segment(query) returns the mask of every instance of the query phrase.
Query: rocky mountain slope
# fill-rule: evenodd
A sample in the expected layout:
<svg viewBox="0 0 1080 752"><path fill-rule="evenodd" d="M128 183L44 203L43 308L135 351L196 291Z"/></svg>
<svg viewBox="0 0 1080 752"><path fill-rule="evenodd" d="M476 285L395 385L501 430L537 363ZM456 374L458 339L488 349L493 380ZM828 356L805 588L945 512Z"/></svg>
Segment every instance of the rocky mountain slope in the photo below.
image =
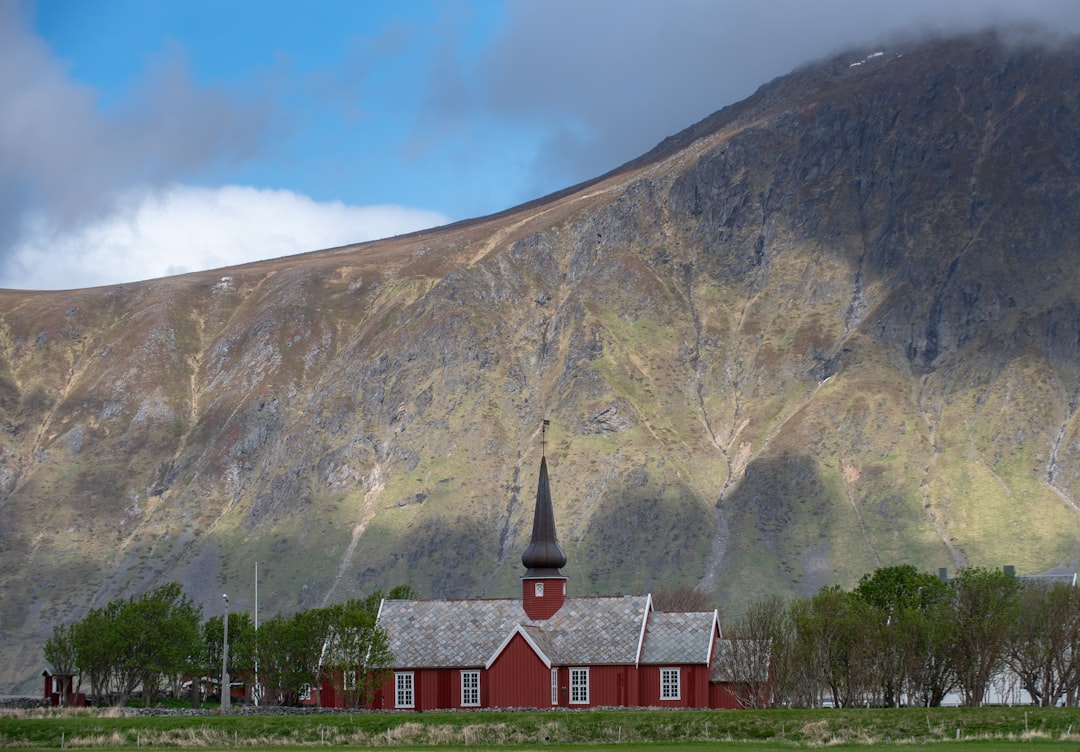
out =
<svg viewBox="0 0 1080 752"><path fill-rule="evenodd" d="M529 528L544 418L555 508L572 593L633 593L664 586L701 585L732 615L761 594L807 595L828 583L848 584L877 566L909 562L924 568L1014 564L1021 573L1075 567L1080 556L1080 216L1080 45L1044 47L983 35L854 52L779 79L609 175L498 215L394 239L149 282L69 292L0 291L0 688L34 692L51 627L108 601L176 579L213 614L226 590L239 608L253 608L256 561L261 613L289 612L404 582L426 596L502 596L515 594Z"/></svg>

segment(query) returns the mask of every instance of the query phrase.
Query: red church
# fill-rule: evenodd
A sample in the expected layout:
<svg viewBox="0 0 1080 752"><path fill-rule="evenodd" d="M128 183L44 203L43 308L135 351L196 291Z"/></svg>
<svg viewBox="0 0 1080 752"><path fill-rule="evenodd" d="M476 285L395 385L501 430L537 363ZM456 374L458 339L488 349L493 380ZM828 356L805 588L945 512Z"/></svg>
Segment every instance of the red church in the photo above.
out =
<svg viewBox="0 0 1080 752"><path fill-rule="evenodd" d="M561 572L567 558L557 539L546 460L541 460L531 541L523 555L522 599L422 600L384 600L377 621L387 634L394 659L392 674L375 696L374 708L418 710L486 708L586 708L600 706L718 708L738 708L731 685L724 681L716 659L723 640L717 612L665 613L654 610L651 596L567 597L567 577Z"/></svg>

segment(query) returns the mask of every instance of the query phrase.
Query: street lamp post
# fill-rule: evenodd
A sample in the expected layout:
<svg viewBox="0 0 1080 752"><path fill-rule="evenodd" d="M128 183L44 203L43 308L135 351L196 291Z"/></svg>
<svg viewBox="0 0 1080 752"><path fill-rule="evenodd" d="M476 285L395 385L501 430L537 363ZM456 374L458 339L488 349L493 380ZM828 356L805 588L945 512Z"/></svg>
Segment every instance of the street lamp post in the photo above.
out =
<svg viewBox="0 0 1080 752"><path fill-rule="evenodd" d="M229 611L229 599L227 594L222 595L225 603L224 626L223 653L221 679L221 712L227 712L230 707L230 678L227 670L228 656L228 633Z"/></svg>

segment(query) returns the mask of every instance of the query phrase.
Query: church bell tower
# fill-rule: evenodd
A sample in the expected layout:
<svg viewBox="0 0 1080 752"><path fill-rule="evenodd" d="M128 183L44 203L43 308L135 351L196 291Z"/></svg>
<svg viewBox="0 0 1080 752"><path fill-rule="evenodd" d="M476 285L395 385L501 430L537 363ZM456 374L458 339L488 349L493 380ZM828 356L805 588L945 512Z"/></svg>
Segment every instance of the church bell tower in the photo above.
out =
<svg viewBox="0 0 1080 752"><path fill-rule="evenodd" d="M562 607L566 596L566 577L559 569L566 564L567 557L557 540L546 460L546 456L542 456L538 483L531 541L522 556L522 563L527 568L522 578L522 607L531 620L544 620L550 618Z"/></svg>

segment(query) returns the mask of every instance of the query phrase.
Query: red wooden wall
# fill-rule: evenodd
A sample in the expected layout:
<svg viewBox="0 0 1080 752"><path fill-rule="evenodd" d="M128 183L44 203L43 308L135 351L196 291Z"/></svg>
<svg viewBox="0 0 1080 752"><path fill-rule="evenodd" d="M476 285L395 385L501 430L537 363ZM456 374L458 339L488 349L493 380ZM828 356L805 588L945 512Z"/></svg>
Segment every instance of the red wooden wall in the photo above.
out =
<svg viewBox="0 0 1080 752"><path fill-rule="evenodd" d="M640 706L651 707L712 708L709 679L709 667L700 665L678 665L666 664L662 666L654 665L641 666L639 670L641 688L640 693ZM680 668L680 700L660 700L660 668Z"/></svg>

